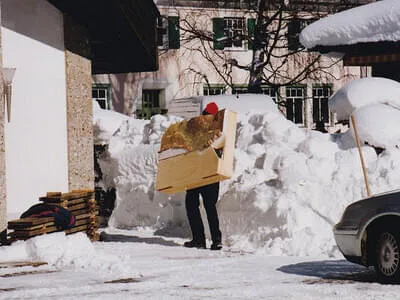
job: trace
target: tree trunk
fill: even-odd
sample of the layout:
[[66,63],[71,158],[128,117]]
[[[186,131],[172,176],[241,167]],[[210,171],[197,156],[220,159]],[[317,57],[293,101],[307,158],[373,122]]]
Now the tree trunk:
[[257,4],[258,8],[258,12],[254,35],[253,48],[253,55],[250,70],[248,88],[248,93],[261,93],[262,91],[261,87],[263,71],[264,67],[263,63],[264,59],[264,52],[263,48],[268,44],[268,40],[266,24],[265,16],[263,14],[264,9],[266,4],[266,0],[258,0]]

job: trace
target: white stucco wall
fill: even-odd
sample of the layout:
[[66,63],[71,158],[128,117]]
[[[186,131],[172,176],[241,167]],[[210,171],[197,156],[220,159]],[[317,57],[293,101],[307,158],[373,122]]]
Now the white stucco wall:
[[60,12],[45,0],[2,0],[2,26],[3,66],[16,68],[13,84],[11,123],[6,122],[5,131],[6,159],[7,208],[9,214],[20,214],[32,205],[38,203],[38,197],[45,195],[49,191],[59,191],[64,192],[68,191],[67,148],[65,59],[63,29],[63,18]]

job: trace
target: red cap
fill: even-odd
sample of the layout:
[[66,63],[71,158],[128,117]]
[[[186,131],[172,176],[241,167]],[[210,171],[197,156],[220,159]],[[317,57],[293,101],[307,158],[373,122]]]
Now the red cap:
[[209,114],[215,115],[218,111],[218,107],[216,103],[215,102],[211,102],[206,105],[205,112],[207,112]]

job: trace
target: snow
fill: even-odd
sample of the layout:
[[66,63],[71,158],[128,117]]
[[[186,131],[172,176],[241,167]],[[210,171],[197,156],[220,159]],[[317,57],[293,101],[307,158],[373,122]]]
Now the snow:
[[346,10],[336,14],[328,16],[317,21],[304,28],[300,34],[300,41],[308,50],[318,46],[347,45],[368,42],[393,41],[400,41],[400,1],[396,0],[383,0]]
[[[372,299],[397,297],[400,288],[372,283],[376,278],[373,271],[344,261],[335,244],[332,229],[347,205],[366,196],[363,176],[352,128],[343,133],[329,134],[297,127],[275,108],[252,111],[247,109],[253,105],[249,95],[240,107],[235,101],[238,112],[234,169],[233,178],[221,182],[220,197],[218,204],[224,247],[223,251],[188,249],[181,246],[190,236],[184,206],[184,193],[168,196],[154,190],[159,144],[162,134],[171,123],[181,121],[180,117],[156,115],[150,121],[138,120],[96,108],[94,121],[102,138],[98,140],[109,145],[108,150],[99,161],[104,176],[102,184],[104,188],[116,188],[116,207],[102,235],[103,241],[91,243],[83,232],[66,236],[62,232],[40,236],[0,248],[0,299],[38,299],[46,296],[50,298],[115,299],[198,299],[209,297],[220,299],[254,299],[261,298],[284,299]],[[394,99],[387,99],[374,89],[382,91],[387,88],[386,82],[379,81],[359,83],[359,93],[353,93],[351,83],[333,96],[333,107],[347,118],[353,115],[362,141],[370,144],[362,146],[370,187],[373,194],[394,190],[400,187],[400,151],[397,147],[396,123],[400,116]],[[12,262],[21,261],[45,261],[47,265],[36,267],[13,267]],[[370,145],[385,146],[386,150],[378,155]],[[230,104],[225,97],[213,96],[214,102]],[[379,122],[370,122],[375,116]]]
[[[78,233],[66,237],[58,233],[36,237],[26,242],[19,242],[9,247],[0,248],[2,256],[25,252],[29,251],[31,260],[38,257],[44,258],[50,264],[38,266],[13,267],[12,262],[7,269],[2,264],[0,270],[0,299],[197,299],[294,299],[298,300],[319,299],[396,299],[399,291],[397,286],[383,285],[371,283],[375,278],[372,271],[338,259],[327,259],[320,257],[300,257],[268,256],[241,252],[200,250],[181,247],[183,239],[175,238],[155,237],[150,230],[128,231],[117,230],[108,228],[104,236],[106,241],[93,243],[91,247],[83,234]],[[81,247],[80,251],[74,251],[73,246]],[[91,252],[82,254],[86,248]],[[70,249],[62,251],[62,247]],[[72,252],[76,255],[73,260]],[[32,250],[27,249],[33,245]]]
[[[400,121],[400,83],[391,79],[375,77],[354,80],[334,93],[329,100],[329,106],[332,112],[336,112],[338,120],[349,120],[352,113],[355,118],[360,139],[362,143],[366,142],[371,145],[384,148],[392,148],[400,145],[400,134],[397,129]],[[354,132],[351,125],[351,132],[354,137]]]
[[[251,95],[245,95],[243,102],[234,97],[214,96],[205,98],[203,105],[213,100],[222,108],[236,108],[238,115],[234,169],[234,174],[231,179],[221,182],[220,197],[218,204],[224,246],[231,249],[275,255],[340,257],[332,233],[332,227],[339,219],[344,208],[350,203],[366,196],[363,175],[352,127],[347,132],[339,134],[326,134],[298,127],[282,115],[269,97],[265,98],[266,104],[263,109],[249,110],[253,105]],[[116,188],[116,205],[109,223],[112,228],[133,229],[139,226],[147,226],[158,233],[170,236],[190,237],[186,217],[183,192],[169,196],[154,190],[159,146],[163,131],[172,123],[182,120],[178,117],[158,115],[138,125],[133,122],[127,122],[110,138],[108,156],[103,156],[99,162],[106,177],[103,182],[105,189]],[[367,80],[354,81],[337,92],[331,99],[331,106],[343,117],[349,118],[354,113],[368,170],[369,184],[374,194],[398,188],[397,159],[399,155],[397,126],[398,112],[394,105],[398,103],[396,96],[398,84],[385,79],[371,78]],[[388,150],[378,156],[373,148],[363,142],[373,146],[384,147]],[[370,114],[374,111],[380,123],[372,127]],[[253,101],[260,106],[260,96],[255,96]]]
[[352,81],[333,94],[329,100],[329,106],[332,111],[337,113],[337,120],[344,120],[349,119],[350,115],[357,109],[366,105],[380,103],[392,106],[396,108],[400,108],[400,83],[391,79],[376,77],[370,77],[354,80]]
[[[202,103],[201,107],[205,108],[207,104],[211,102],[215,102],[218,106],[220,110],[226,108],[239,113],[243,114],[251,112],[265,112],[270,111],[280,113],[272,98],[266,95],[258,94],[260,95],[248,94],[239,94],[237,95],[229,95],[207,96],[202,96]],[[251,103],[251,105],[248,104]]]

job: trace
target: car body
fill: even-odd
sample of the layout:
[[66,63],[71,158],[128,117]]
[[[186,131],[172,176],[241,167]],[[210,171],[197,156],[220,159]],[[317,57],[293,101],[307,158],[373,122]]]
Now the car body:
[[379,194],[350,204],[345,210],[339,223],[334,226],[334,235],[338,247],[347,260],[359,264],[367,266],[374,266],[378,275],[378,279],[382,282],[400,282],[400,190],[395,190],[390,192]]

